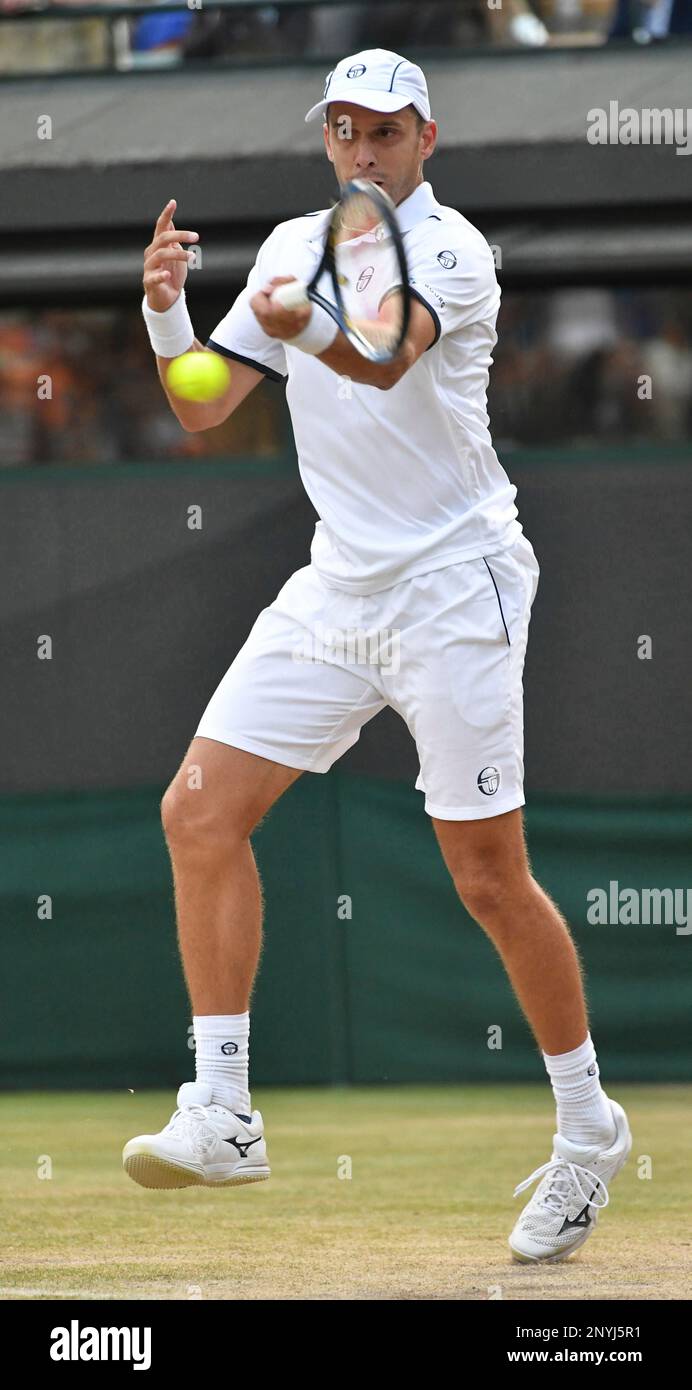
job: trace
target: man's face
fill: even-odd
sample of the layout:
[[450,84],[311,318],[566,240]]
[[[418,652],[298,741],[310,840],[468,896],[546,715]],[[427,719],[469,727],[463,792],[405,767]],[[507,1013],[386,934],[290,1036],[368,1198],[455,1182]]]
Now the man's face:
[[391,114],[379,113],[353,103],[332,102],[328,111],[329,122],[324,128],[325,145],[328,157],[333,162],[337,179],[340,185],[354,178],[367,179],[383,187],[396,205],[408,197],[422,179],[421,164],[433,152],[437,131],[434,121],[426,122],[419,131],[414,110],[409,106]]

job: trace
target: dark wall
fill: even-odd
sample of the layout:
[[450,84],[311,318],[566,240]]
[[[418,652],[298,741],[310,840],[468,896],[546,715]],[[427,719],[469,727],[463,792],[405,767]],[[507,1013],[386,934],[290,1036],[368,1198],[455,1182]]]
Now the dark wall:
[[[289,573],[308,561],[314,514],[289,459],[282,467],[197,464],[6,471],[1,477],[5,540],[0,553],[0,612],[4,645],[0,792],[165,785],[176,770],[208,698],[247,635],[260,608],[271,601]],[[543,569],[532,618],[525,680],[527,790],[554,793],[682,794],[690,789],[689,698],[692,633],[688,578],[692,475],[688,467],[653,456],[562,459],[556,454],[538,463],[504,461],[518,489],[521,518]],[[403,722],[388,710],[367,727],[344,767],[414,781],[417,770],[416,752]],[[51,661],[37,660],[37,638],[46,633],[54,641]],[[653,660],[638,660],[637,639],[644,633],[653,639]],[[203,508],[203,530],[188,529],[188,508],[197,503]]]
[[[322,95],[324,78],[334,63],[322,59],[284,66],[165,70],[70,77],[65,75],[17,79],[5,85],[0,132],[0,233],[32,233],[45,228],[47,207],[53,231],[147,226],[171,196],[202,224],[274,222],[325,204],[334,194],[333,173],[325,158],[319,121],[305,124],[304,114]],[[690,199],[689,160],[669,145],[591,144],[587,139],[590,110],[640,107],[688,108],[691,45],[585,49],[419,58],[426,72],[432,111],[440,130],[439,152],[434,157],[436,188],[441,201],[470,210],[540,212],[578,208],[676,204]],[[37,139],[37,120],[43,113],[52,116],[51,139]]]

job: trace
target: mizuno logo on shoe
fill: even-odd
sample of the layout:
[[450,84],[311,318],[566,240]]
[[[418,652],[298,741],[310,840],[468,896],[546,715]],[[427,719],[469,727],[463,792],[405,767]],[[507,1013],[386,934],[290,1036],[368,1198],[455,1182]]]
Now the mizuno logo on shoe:
[[560,1233],[568,1229],[576,1227],[587,1227],[590,1223],[590,1217],[588,1213],[588,1208],[586,1205],[574,1220],[567,1219],[566,1217],[560,1229]]
[[247,1157],[247,1152],[250,1147],[260,1141],[261,1136],[253,1140],[248,1141],[244,1140],[239,1140],[237,1136],[227,1138],[225,1142],[232,1144],[237,1149],[239,1156],[243,1158]]
[[[591,1218],[589,1212],[588,1203],[573,1221],[566,1217],[560,1229],[559,1234],[568,1229],[575,1228],[587,1228],[591,1223]],[[589,1197],[593,1197],[596,1189],[593,1189]]]

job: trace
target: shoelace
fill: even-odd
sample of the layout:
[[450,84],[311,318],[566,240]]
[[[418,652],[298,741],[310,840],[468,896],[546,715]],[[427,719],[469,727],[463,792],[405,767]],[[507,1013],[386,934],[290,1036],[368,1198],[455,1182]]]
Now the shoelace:
[[[570,1181],[568,1175],[560,1175],[557,1170],[566,1168],[576,1188],[586,1205],[600,1209],[608,1205],[609,1195],[603,1180],[589,1169],[561,1158],[553,1158],[538,1168],[515,1188],[514,1197],[534,1183],[534,1181],[554,1169],[554,1178],[548,1183],[548,1190],[540,1200],[540,1204],[553,1214],[559,1214],[570,1195]],[[594,1189],[592,1196],[587,1195],[580,1183],[580,1174],[588,1178]],[[600,1188],[605,1200],[599,1201],[592,1200]]]
[[[217,1137],[209,1122],[206,1108],[196,1103],[182,1108],[176,1109],[167,1127],[172,1134],[181,1129],[183,1134],[197,1152],[204,1154]],[[206,1122],[206,1133],[200,1133],[200,1122]]]

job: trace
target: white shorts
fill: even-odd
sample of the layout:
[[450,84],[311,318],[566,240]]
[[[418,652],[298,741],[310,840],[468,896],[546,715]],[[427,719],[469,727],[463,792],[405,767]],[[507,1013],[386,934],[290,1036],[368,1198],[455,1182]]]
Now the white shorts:
[[362,726],[388,704],[403,717],[416,743],[421,768],[415,787],[425,793],[425,811],[440,819],[471,820],[495,816],[523,805],[523,671],[531,608],[541,572],[531,544],[522,534],[510,548],[483,558],[460,562],[401,582],[380,592],[363,596],[326,586],[311,563],[292,574],[272,604],[260,613],[246,641],[208,703],[196,733],[300,770],[324,773],[358,740]]

